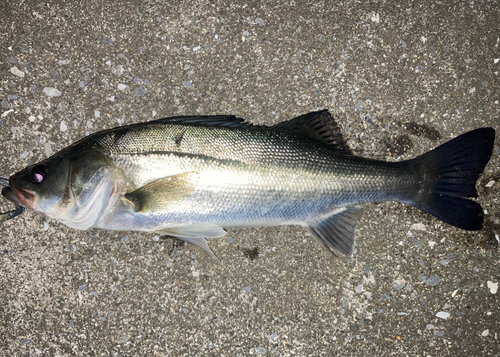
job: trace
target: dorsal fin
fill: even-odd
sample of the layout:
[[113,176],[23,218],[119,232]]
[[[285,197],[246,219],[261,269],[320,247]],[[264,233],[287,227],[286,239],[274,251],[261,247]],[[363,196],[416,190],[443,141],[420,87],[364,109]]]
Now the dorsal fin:
[[181,116],[158,119],[150,123],[177,124],[197,126],[217,126],[229,128],[233,128],[257,130],[265,130],[278,131],[308,138],[334,147],[340,153],[348,155],[352,154],[344,140],[339,127],[327,109],[302,115],[291,120],[280,123],[270,127],[264,126],[254,125],[244,119],[231,115],[193,116]]
[[269,128],[272,130],[291,133],[295,135],[301,136],[330,145],[343,154],[350,155],[351,151],[345,142],[339,127],[334,120],[328,110],[315,111],[275,125]]
[[179,124],[197,126],[216,126],[232,128],[259,128],[259,126],[256,126],[251,123],[247,122],[243,119],[232,115],[212,115],[210,116],[181,116],[165,118],[149,122],[151,123],[174,124]]

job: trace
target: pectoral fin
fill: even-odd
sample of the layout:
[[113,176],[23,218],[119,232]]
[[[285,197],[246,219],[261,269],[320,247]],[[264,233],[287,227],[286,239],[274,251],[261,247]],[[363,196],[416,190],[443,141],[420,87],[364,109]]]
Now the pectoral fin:
[[355,234],[355,228],[361,217],[363,212],[361,209],[350,207],[345,207],[334,210],[331,215],[309,222],[309,229],[315,240],[319,242],[329,253],[336,255],[334,251],[337,251],[350,256],[353,250]]
[[217,259],[216,255],[214,253],[209,246],[206,238],[217,238],[222,236],[226,234],[226,231],[221,227],[217,225],[211,224],[205,224],[203,225],[196,225],[192,226],[178,227],[166,229],[159,231],[160,235],[161,234],[172,236],[185,241],[189,243],[193,244],[201,248],[211,256]]
[[135,212],[149,212],[165,210],[171,205],[189,196],[194,190],[195,184],[198,179],[198,174],[195,172],[187,172],[181,174],[165,177],[152,182],[132,192],[125,194],[125,198],[129,200],[134,206]]

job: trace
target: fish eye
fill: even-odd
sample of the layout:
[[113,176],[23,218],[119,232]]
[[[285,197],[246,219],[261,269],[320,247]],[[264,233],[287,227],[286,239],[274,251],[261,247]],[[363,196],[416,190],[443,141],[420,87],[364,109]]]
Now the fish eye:
[[47,167],[46,165],[40,164],[41,165],[37,165],[32,169],[31,174],[31,178],[33,183],[37,184],[43,182],[48,172]]

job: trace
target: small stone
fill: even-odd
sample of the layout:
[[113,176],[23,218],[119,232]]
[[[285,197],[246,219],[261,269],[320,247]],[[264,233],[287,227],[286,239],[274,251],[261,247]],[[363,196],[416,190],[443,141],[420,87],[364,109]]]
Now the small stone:
[[67,131],[67,124],[63,121],[61,121],[60,126],[60,131],[64,132]]
[[259,23],[259,26],[263,26],[264,25],[264,21],[260,18],[256,18],[255,20],[258,25]]
[[43,90],[43,91],[47,96],[52,97],[56,97],[61,96],[61,92],[57,89],[52,87],[45,87]]
[[265,348],[259,346],[256,350],[256,352],[260,355],[265,355],[267,351],[266,350]]
[[485,187],[490,188],[495,184],[495,181],[492,180],[488,182],[485,186]]
[[487,329],[483,331],[481,335],[481,336],[485,337],[489,335],[489,329]]
[[436,317],[443,319],[448,319],[450,315],[450,313],[442,311],[441,311],[436,314]]
[[358,292],[358,294],[363,292],[363,284],[360,284],[356,287],[355,291],[357,294]]
[[186,81],[182,83],[184,87],[189,89],[192,88],[192,84],[191,81]]
[[51,147],[51,143],[50,141],[46,143],[45,142],[44,147],[45,153],[47,157],[50,157],[52,155],[53,151]]
[[78,289],[78,291],[85,291],[85,289],[86,289],[84,285],[80,285]]
[[25,73],[17,68],[16,66],[15,66],[10,69],[10,71],[11,73],[21,78],[23,78],[25,75]]
[[97,118],[101,117],[100,116],[100,111],[99,110],[95,110],[94,112],[94,116]]
[[133,90],[134,94],[141,97],[145,95],[146,93],[146,92],[145,88],[141,86],[142,87],[139,87]]
[[489,289],[492,294],[496,294],[498,289],[498,283],[490,281],[487,281],[487,285]]
[[192,51],[193,49],[193,53],[194,52],[198,51],[201,47],[202,46],[195,46],[197,47],[193,47]]
[[128,86],[124,84],[120,83],[121,84],[117,84],[119,85],[117,86],[119,90],[123,90],[127,88]]
[[401,290],[403,287],[404,282],[403,280],[397,281],[399,280],[396,280],[391,283],[391,286],[397,290]]
[[495,64],[499,62],[500,60],[500,58],[495,58],[494,61]]
[[426,231],[426,226],[422,223],[416,223],[411,226],[411,229],[416,230],[422,231]]
[[[410,240],[414,243],[416,244],[417,248],[421,248],[423,245],[422,241],[419,240],[419,239],[412,237],[410,237]],[[411,233],[411,231],[407,231],[410,233]]]
[[432,276],[426,280],[426,283],[431,286],[435,286],[439,284],[441,280],[442,279],[438,276]]
[[362,100],[359,100],[357,104],[355,105],[354,110],[358,111],[362,109],[363,105],[364,104]]

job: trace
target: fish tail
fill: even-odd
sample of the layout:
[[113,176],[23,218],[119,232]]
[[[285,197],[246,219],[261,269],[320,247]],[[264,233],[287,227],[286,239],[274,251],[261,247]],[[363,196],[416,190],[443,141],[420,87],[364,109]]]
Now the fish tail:
[[483,220],[483,210],[480,204],[465,197],[477,197],[476,182],[491,157],[496,131],[492,128],[482,128],[465,133],[431,151],[412,160],[416,164],[424,178],[422,186],[410,204],[422,210],[451,225],[467,230],[478,230],[482,228]]

